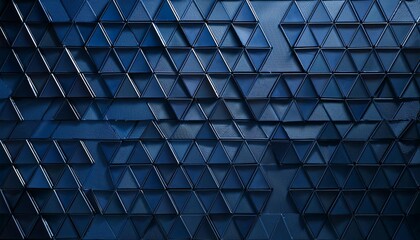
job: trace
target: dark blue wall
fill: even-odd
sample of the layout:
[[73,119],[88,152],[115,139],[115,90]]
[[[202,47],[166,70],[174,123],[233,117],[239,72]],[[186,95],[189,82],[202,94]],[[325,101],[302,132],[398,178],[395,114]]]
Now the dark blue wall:
[[3,0],[0,6],[0,239],[190,239],[419,239],[420,203],[420,100],[420,4],[419,0],[244,1],[184,0]]

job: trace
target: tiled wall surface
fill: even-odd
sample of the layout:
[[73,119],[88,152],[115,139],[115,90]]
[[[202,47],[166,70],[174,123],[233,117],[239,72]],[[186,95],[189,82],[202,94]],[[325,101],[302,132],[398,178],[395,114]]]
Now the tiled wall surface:
[[4,0],[0,2],[0,239],[343,239],[419,239],[420,231],[420,67],[420,0],[328,0],[322,1],[172,0]]

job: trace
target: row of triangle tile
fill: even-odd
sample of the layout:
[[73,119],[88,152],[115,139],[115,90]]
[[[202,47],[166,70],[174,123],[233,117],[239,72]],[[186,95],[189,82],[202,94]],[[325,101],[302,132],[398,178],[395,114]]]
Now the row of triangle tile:
[[415,239],[419,239],[420,229],[420,101],[420,0],[333,0],[329,1],[165,0],[4,0],[0,5],[0,239]]

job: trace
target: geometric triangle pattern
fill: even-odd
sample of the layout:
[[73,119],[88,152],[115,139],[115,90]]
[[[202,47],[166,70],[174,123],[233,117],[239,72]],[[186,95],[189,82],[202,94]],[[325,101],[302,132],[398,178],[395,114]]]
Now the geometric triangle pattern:
[[[418,28],[419,12],[413,11],[405,1],[390,2],[375,0],[371,1],[293,1],[288,3],[279,24],[281,30],[292,53],[300,63],[302,75],[287,78],[283,75],[290,92],[285,99],[294,99],[284,112],[283,121],[294,119],[296,123],[292,136],[287,130],[288,126],[279,124],[284,128],[282,138],[271,142],[274,166],[280,164],[293,169],[294,174],[290,183],[287,197],[299,214],[303,227],[297,228],[306,233],[301,238],[325,239],[374,238],[395,239],[404,238],[415,239],[419,231],[414,225],[417,206],[418,182],[416,175],[419,135],[409,130],[419,122],[419,101],[414,99],[420,96],[418,86],[411,96],[407,95],[413,83],[418,83],[419,61],[419,41]],[[403,108],[413,112],[411,116],[396,117]],[[418,44],[411,44],[413,37]],[[318,132],[315,121],[320,124]],[[291,229],[291,237],[301,237],[293,234]]]
[[332,1],[166,0],[76,0],[72,1],[30,0],[7,0],[0,4],[0,239],[376,239],[417,239],[420,232],[417,223],[420,219],[420,13],[417,1],[357,0]]

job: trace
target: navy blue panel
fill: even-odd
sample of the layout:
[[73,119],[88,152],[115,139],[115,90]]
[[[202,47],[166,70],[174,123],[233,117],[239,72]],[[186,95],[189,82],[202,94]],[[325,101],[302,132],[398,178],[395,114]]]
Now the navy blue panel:
[[0,4],[0,239],[419,239],[420,203],[420,1],[416,0],[87,0],[2,0]]

